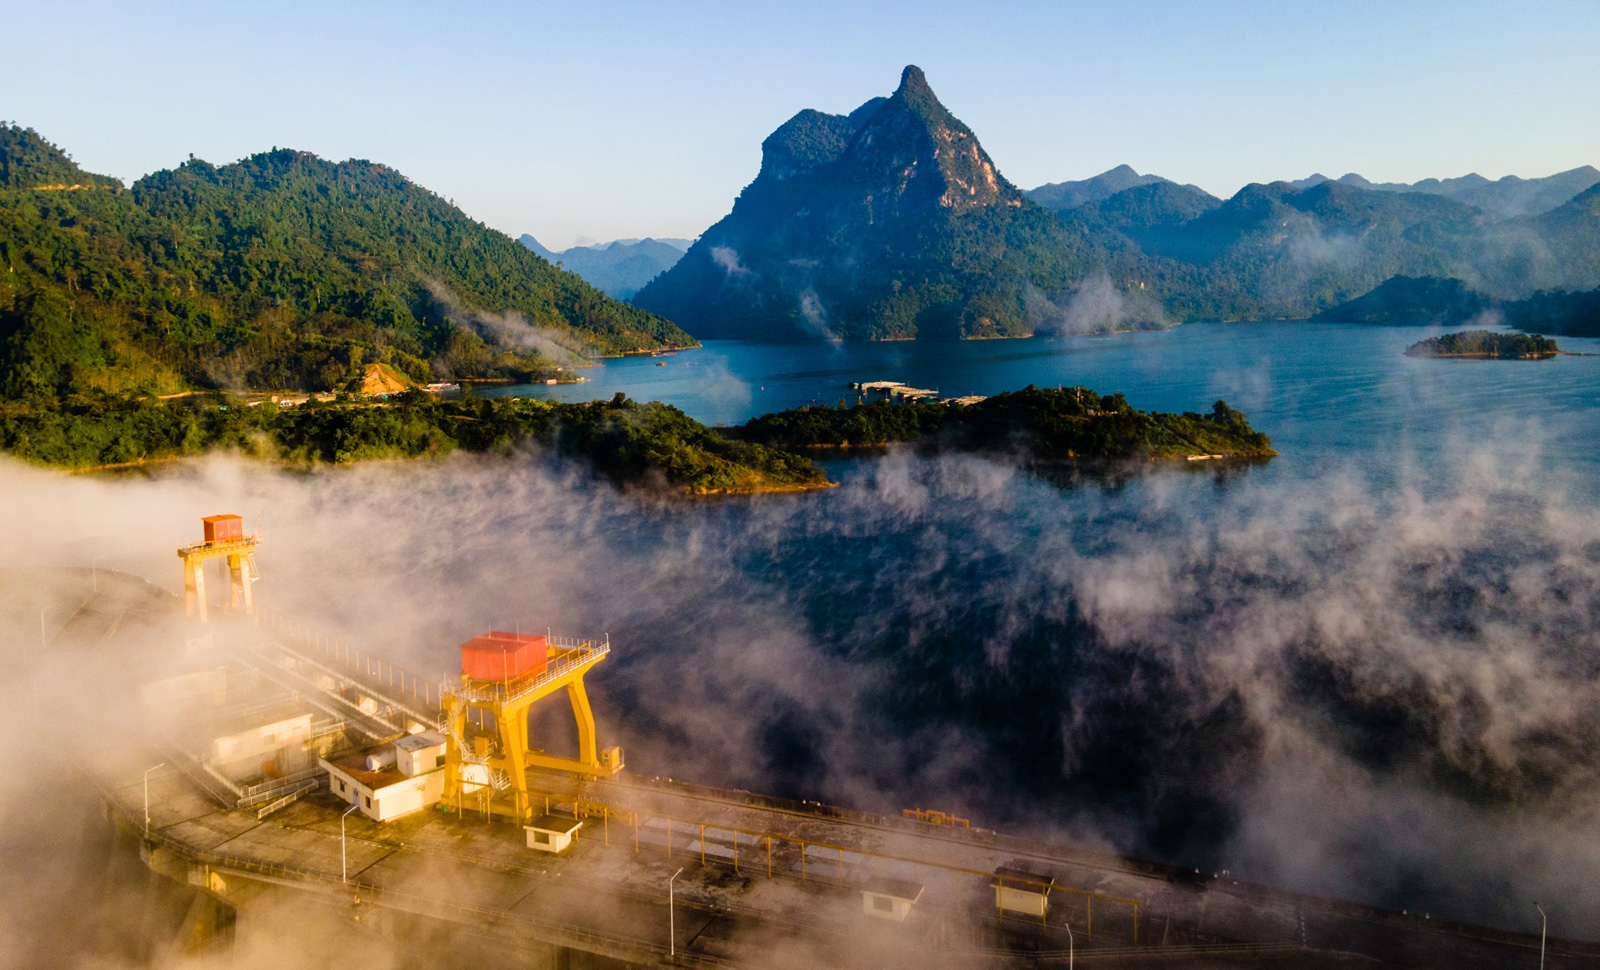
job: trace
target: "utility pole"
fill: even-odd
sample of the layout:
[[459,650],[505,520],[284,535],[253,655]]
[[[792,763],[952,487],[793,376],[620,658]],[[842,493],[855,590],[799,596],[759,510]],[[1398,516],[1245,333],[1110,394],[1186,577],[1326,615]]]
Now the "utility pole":
[[1548,921],[1547,916],[1539,903],[1535,901],[1534,905],[1541,915],[1542,919],[1540,959],[1540,970],[1544,970],[1547,926]]
[[346,820],[349,814],[359,806],[359,801],[350,806],[341,816],[341,875],[342,883],[348,883],[348,875],[346,841]]
[[143,777],[144,826],[144,835],[148,838],[150,827],[150,816],[149,805],[148,784],[150,773],[160,768],[164,767],[165,763],[160,763],[145,770]]
[[673,882],[682,872],[684,868],[680,867],[669,879],[669,957],[675,958],[675,917],[673,891]]

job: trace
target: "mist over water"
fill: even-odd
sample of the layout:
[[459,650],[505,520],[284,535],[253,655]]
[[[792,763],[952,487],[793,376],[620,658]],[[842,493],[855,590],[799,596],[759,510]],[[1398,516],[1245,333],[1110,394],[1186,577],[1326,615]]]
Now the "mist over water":
[[[457,668],[457,644],[489,627],[611,635],[614,652],[589,680],[604,743],[622,743],[631,771],[880,809],[936,807],[1005,831],[1068,839],[1279,885],[1525,929],[1534,899],[1552,905],[1552,933],[1600,936],[1600,513],[1593,448],[1573,444],[1596,422],[1595,357],[1483,365],[1399,357],[1413,336],[1386,331],[1308,356],[1288,339],[1251,342],[1252,329],[1198,328],[1099,343],[1071,357],[1083,382],[1147,408],[1203,409],[1222,396],[1270,434],[1285,456],[1263,466],[1163,469],[1119,478],[1054,479],[978,458],[891,455],[830,464],[842,487],[820,494],[690,503],[628,496],[540,455],[372,465],[299,474],[217,457],[138,478],[76,478],[0,463],[0,523],[16,561],[85,564],[91,556],[177,590],[173,544],[196,533],[198,516],[226,510],[265,519],[258,600],[441,679]],[[1049,383],[1050,342],[987,345]],[[543,724],[552,750],[572,743],[560,717]]]

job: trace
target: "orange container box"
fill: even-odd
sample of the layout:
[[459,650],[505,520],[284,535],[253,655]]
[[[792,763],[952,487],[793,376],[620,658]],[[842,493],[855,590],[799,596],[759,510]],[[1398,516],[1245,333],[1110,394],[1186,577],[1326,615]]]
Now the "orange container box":
[[497,631],[476,637],[461,646],[463,673],[473,680],[502,681],[540,674],[545,670],[547,663],[547,650],[546,637]]
[[204,541],[210,543],[237,540],[243,538],[243,518],[238,515],[216,515],[203,517]]

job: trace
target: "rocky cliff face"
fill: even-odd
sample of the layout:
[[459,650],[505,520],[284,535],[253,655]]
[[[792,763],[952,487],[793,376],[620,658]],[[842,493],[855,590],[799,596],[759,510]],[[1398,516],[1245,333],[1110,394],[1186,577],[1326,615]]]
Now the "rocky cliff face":
[[[740,195],[731,214],[706,232],[680,263],[637,294],[635,303],[670,317],[700,335],[777,339],[828,337],[994,336],[1028,333],[1037,321],[1028,300],[1067,281],[1065,255],[1077,248],[1057,221],[1030,201],[1000,174],[972,131],[940,103],[919,67],[907,66],[892,96],[872,99],[846,116],[802,110],[764,140],[761,173]],[[1046,271],[1032,264],[1044,249],[1051,252]]]

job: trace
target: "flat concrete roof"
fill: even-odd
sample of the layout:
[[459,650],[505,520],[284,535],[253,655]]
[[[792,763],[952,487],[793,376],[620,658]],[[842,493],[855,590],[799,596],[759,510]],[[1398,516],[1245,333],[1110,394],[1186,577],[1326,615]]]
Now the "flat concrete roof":
[[387,787],[407,780],[409,777],[394,767],[389,767],[375,771],[366,768],[366,758],[368,754],[387,746],[383,744],[341,757],[335,761],[319,759],[325,763],[330,764],[359,784],[375,792]]
[[427,731],[405,736],[394,742],[397,748],[408,751],[414,751],[444,744],[446,740],[444,736],[438,732]]
[[915,902],[920,898],[925,888],[923,883],[882,876],[875,876],[867,880],[863,885],[863,891],[874,894],[890,896]]
[[998,885],[1004,880],[1017,880],[1014,884],[1008,887],[1023,891],[1030,891],[1043,895],[1048,894],[1053,887],[1055,879],[1051,875],[1018,867],[1013,865],[1004,865],[994,869],[995,877],[991,884]]
[[536,817],[528,824],[528,828],[560,834],[569,835],[581,826],[582,822],[573,816],[554,814],[544,814]]

